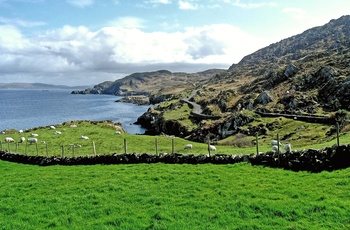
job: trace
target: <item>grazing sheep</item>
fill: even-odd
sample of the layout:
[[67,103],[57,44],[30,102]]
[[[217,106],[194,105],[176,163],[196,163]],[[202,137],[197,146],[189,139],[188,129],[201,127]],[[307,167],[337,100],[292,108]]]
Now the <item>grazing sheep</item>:
[[28,138],[28,142],[32,144],[33,143],[37,143],[38,141],[38,139],[36,138]]
[[81,139],[88,140],[90,138],[86,136],[81,136]]
[[187,149],[192,149],[193,145],[192,147],[192,144],[188,144],[184,146],[185,151]]
[[51,125],[50,128],[51,129],[56,129],[56,127]]
[[212,151],[216,151],[216,147],[212,145],[209,145],[209,150]]
[[59,131],[56,131],[53,133],[57,135],[62,133]]
[[39,135],[35,133],[31,133],[31,136],[34,137],[38,137]]
[[79,144],[77,144],[76,147],[80,148],[83,147]]
[[279,144],[277,140],[272,140],[271,142],[271,146],[275,146],[280,145],[281,147],[282,143],[280,141]]
[[273,145],[272,148],[273,153],[274,152],[278,152],[279,147],[277,145]]
[[46,142],[45,141],[41,141],[41,144],[46,144]]
[[24,143],[26,139],[24,138],[26,137],[20,137],[20,141],[18,142],[23,143]]
[[284,145],[284,148],[286,152],[291,152],[292,150],[292,145],[288,143]]
[[71,123],[70,128],[76,128],[78,126],[76,124],[72,124]]
[[116,131],[115,134],[120,135],[122,133],[120,131]]
[[6,137],[5,140],[6,143],[14,142],[14,139],[10,137]]
[[23,130],[20,130],[17,132],[22,133],[23,133]]

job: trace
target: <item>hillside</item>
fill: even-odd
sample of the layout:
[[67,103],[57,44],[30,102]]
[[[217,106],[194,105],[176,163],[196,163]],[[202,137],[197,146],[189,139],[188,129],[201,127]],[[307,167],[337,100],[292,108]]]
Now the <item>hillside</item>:
[[[186,137],[193,140],[204,141],[210,133],[211,139],[219,141],[239,133],[247,135],[253,135],[257,132],[268,133],[272,128],[267,127],[266,120],[261,119],[261,115],[274,113],[285,114],[292,114],[298,116],[318,116],[322,120],[322,116],[329,117],[328,123],[334,123],[334,113],[341,109],[345,111],[350,109],[350,16],[343,16],[324,25],[310,29],[300,34],[270,45],[243,58],[238,64],[234,64],[226,71],[216,75],[202,83],[191,85],[182,93],[188,96],[192,92],[196,93],[189,99],[194,103],[200,105],[204,115],[218,116],[222,118],[216,120],[194,117],[191,111],[191,106],[175,97],[151,108],[148,112],[139,118],[138,122],[142,124],[152,132],[157,133],[162,132]],[[296,130],[290,130],[291,134],[289,140],[300,138],[301,134],[294,134]],[[334,135],[334,129],[330,126],[322,132]],[[341,116],[346,117],[347,112],[338,112],[337,119]],[[273,128],[281,129],[281,124],[276,124]],[[341,128],[346,126],[346,122],[341,122]]]
[[151,72],[134,73],[123,78],[115,81],[107,81],[94,86],[95,87],[87,89],[80,91],[74,91],[71,93],[80,94],[110,94],[122,96],[131,95],[164,95],[175,94],[180,92],[186,89],[190,86],[198,85],[216,75],[221,73],[226,70],[215,69],[211,69],[203,72],[193,73],[173,73],[166,70],[162,70]]

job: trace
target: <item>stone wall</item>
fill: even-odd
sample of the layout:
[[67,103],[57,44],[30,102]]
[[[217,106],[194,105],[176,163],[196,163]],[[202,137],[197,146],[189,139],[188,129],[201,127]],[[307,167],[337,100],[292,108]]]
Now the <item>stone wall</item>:
[[224,154],[206,155],[202,154],[198,155],[186,154],[170,154],[162,153],[158,155],[143,153],[145,154],[128,153],[130,154],[115,154],[92,156],[86,156],[69,158],[67,157],[63,158],[51,156],[29,156],[21,154],[15,154],[4,151],[0,151],[0,159],[6,161],[43,166],[56,165],[84,165],[107,164],[128,164],[151,163],[186,164],[204,164],[208,163],[215,164],[231,164],[243,162],[249,163],[253,165],[260,165],[270,167],[283,168],[288,170],[299,171],[320,172],[325,170],[330,171],[350,167],[350,145],[343,145],[338,147],[329,147],[319,150],[311,149],[278,154],[272,151],[264,153],[245,155],[230,155]]

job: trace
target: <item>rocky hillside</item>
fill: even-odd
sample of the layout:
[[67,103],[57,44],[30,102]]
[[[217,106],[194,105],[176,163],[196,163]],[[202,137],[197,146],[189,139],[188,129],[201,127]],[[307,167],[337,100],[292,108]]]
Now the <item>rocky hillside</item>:
[[214,76],[227,70],[213,69],[203,72],[193,73],[173,73],[166,70],[162,70],[151,72],[134,73],[121,79],[119,79],[113,82],[111,81],[107,81],[94,86],[95,87],[87,89],[80,91],[74,91],[71,93],[78,94],[110,94],[122,96],[131,95],[164,95],[175,94],[180,92],[186,89],[190,86],[198,85],[209,79]]
[[[251,124],[252,129],[256,131],[260,130],[258,126],[252,126],[261,115],[274,113],[283,114],[293,114],[297,116],[329,116],[331,112],[350,110],[350,16],[344,16],[338,19],[332,20],[323,26],[312,28],[300,34],[270,45],[243,58],[238,64],[234,64],[226,71],[193,85],[188,85],[186,93],[195,92],[190,99],[193,103],[201,106],[204,115],[218,116],[222,119],[211,120],[194,118],[191,112],[191,108],[182,100],[175,97],[151,108],[147,113],[140,117],[139,122],[155,133],[161,132],[178,135],[202,142],[210,134],[213,139],[220,140],[236,134],[242,131],[241,127]],[[265,133],[269,130],[264,123],[259,123],[260,127]],[[323,132],[331,133],[328,129]],[[252,111],[250,114],[244,111]]]

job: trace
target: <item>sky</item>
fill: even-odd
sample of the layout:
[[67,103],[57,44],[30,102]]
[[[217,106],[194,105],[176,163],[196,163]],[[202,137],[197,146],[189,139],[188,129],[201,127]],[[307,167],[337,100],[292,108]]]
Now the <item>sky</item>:
[[238,63],[243,57],[271,44],[300,33],[310,28],[323,25],[334,19],[350,14],[350,1],[345,0],[182,0],[0,0],[0,83],[20,82],[58,84],[74,86],[81,85],[92,85],[107,81],[114,81],[135,72],[144,72],[164,69],[174,72],[185,72],[192,73],[214,68],[228,69],[233,63]]

